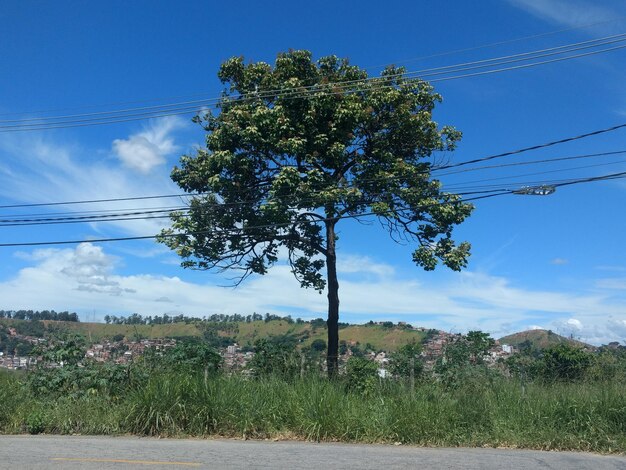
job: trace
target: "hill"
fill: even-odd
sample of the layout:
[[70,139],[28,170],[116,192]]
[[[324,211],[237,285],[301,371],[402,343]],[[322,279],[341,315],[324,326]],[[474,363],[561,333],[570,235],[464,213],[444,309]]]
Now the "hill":
[[531,348],[541,350],[557,345],[561,343],[566,343],[578,347],[591,349],[595,349],[595,347],[586,343],[559,335],[549,330],[537,329],[533,329],[505,336],[499,339],[500,344],[507,344],[519,348],[521,344],[527,341]]
[[[317,339],[327,340],[327,330],[323,322],[297,322],[281,320],[242,322],[181,322],[165,324],[113,324],[78,322],[46,321],[39,322],[49,331],[59,330],[82,335],[92,344],[121,335],[129,339],[138,338],[154,339],[167,338],[202,337],[208,330],[221,337],[232,340],[243,346],[252,346],[257,339],[273,336],[286,336],[303,346],[307,346]],[[371,345],[377,350],[393,351],[405,344],[422,341],[427,332],[422,329],[415,329],[405,325],[394,325],[366,324],[364,325],[344,325],[340,330],[340,341],[350,344]],[[25,320],[2,319],[0,323],[14,327],[32,322]]]

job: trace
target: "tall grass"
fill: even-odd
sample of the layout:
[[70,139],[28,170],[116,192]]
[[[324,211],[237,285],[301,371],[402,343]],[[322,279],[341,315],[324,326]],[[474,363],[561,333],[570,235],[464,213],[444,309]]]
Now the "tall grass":
[[531,383],[524,386],[512,379],[494,378],[487,380],[475,378],[453,387],[430,381],[418,384],[413,392],[401,383],[384,381],[366,393],[351,392],[342,381],[333,382],[317,377],[288,381],[273,377],[250,379],[234,376],[208,377],[170,373],[151,374],[144,382],[115,397],[97,394],[72,399],[60,397],[56,399],[30,396],[15,376],[0,375],[0,432],[35,432],[101,434],[130,433],[140,435],[177,436],[221,436],[251,438],[293,438],[320,441],[374,442],[441,446],[506,446],[545,449],[585,450],[607,452],[626,452],[626,397],[622,385],[606,383],[552,384]]

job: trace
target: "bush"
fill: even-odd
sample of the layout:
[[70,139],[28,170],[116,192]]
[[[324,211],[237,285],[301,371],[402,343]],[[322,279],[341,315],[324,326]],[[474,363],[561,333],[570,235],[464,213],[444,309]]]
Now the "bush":
[[374,362],[361,357],[351,357],[346,364],[346,381],[348,389],[360,393],[371,393],[375,389],[378,382],[378,365]]
[[46,427],[46,421],[44,413],[40,410],[35,410],[37,411],[32,412],[26,417],[25,422],[26,427],[27,431],[31,434],[39,434],[45,431]]
[[422,374],[424,367],[420,358],[420,354],[422,349],[420,344],[414,343],[410,343],[399,348],[396,352],[391,355],[390,370],[393,375],[399,378],[406,379],[411,378],[411,369],[413,369],[413,377],[418,378]]
[[145,373],[141,370],[136,368],[131,370],[131,366],[110,364],[87,363],[82,367],[72,365],[59,368],[48,369],[44,368],[37,369],[29,373],[25,382],[28,391],[34,397],[54,398],[63,396],[73,398],[78,398],[84,396],[100,396],[108,398],[118,398],[126,391],[145,379]]
[[315,351],[320,352],[325,351],[327,347],[326,342],[322,339],[315,339],[311,344],[311,349]]
[[592,356],[580,348],[561,343],[545,350],[542,358],[543,376],[549,380],[574,381],[581,380],[584,376],[591,363]]
[[217,373],[221,370],[223,360],[218,351],[206,343],[196,340],[190,340],[177,343],[175,347],[165,350],[161,355],[152,350],[148,362],[152,367],[156,367],[190,373],[205,372]]
[[300,360],[294,348],[283,343],[265,339],[260,339],[255,342],[255,355],[250,362],[250,368],[256,376],[276,375],[285,378],[292,378],[298,376],[300,369]]

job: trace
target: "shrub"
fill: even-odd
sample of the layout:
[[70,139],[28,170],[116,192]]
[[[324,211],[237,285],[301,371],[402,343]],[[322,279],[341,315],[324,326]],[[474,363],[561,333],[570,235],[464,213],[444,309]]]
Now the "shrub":
[[285,378],[291,378],[296,376],[300,370],[300,360],[296,352],[292,347],[280,342],[276,342],[268,339],[260,339],[255,342],[255,355],[250,362],[250,367],[256,376],[270,375],[273,374]]
[[347,389],[361,393],[371,393],[376,387],[378,380],[378,365],[374,362],[361,357],[351,357],[346,364],[346,373]]
[[424,367],[420,358],[420,354],[422,349],[421,345],[416,343],[409,343],[399,348],[396,352],[391,355],[390,370],[394,376],[405,379],[411,377],[411,369],[413,369],[413,377],[417,378],[422,374]]
[[561,343],[545,350],[542,360],[543,371],[543,376],[549,380],[574,381],[582,379],[591,364],[591,355],[580,348],[569,345],[565,343]]
[[27,431],[31,434],[39,434],[45,431],[46,427],[46,421],[44,413],[40,409],[31,413],[26,417],[25,422],[26,427]]

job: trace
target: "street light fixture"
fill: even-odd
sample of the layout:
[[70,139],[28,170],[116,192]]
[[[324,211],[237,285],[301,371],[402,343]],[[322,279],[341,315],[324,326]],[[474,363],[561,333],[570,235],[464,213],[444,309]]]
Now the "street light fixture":
[[555,186],[549,185],[543,185],[539,186],[525,186],[517,190],[512,191],[513,194],[522,195],[531,195],[544,196],[553,194],[556,190]]

